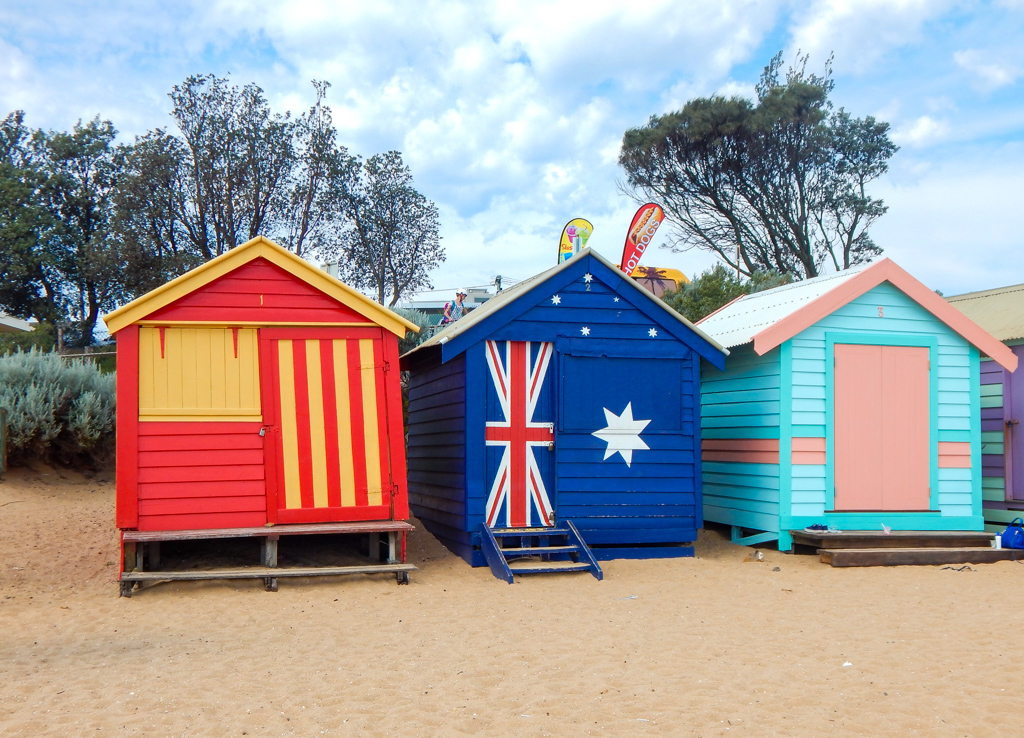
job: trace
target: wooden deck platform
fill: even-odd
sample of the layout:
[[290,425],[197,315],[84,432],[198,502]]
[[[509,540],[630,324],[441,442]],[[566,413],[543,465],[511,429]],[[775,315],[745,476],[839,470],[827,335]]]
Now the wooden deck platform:
[[[394,573],[399,584],[408,584],[408,572],[418,568],[405,562],[405,536],[415,528],[407,522],[389,520],[329,523],[295,524],[258,527],[196,530],[148,531],[122,530],[122,565],[119,582],[121,596],[130,597],[134,588],[145,583],[188,580],[262,578],[268,591],[277,591],[279,577],[335,576],[353,574]],[[177,541],[196,541],[238,538],[261,538],[261,566],[242,566],[226,568],[166,569],[161,566],[160,543]],[[281,537],[317,535],[366,535],[370,563],[350,566],[320,565],[316,562],[300,567],[278,567],[278,548]]]
[[824,562],[836,567],[919,565],[976,564],[1024,559],[1024,550],[992,549],[994,534],[989,532],[965,531],[840,531],[821,531],[791,530],[795,546],[812,547]]

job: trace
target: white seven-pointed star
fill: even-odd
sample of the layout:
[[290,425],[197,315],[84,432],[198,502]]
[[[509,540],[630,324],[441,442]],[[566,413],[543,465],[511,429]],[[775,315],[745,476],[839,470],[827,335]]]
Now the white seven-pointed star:
[[554,305],[559,305],[561,301],[561,299],[559,295],[555,295],[551,298],[553,306]]
[[645,442],[640,438],[640,434],[651,421],[647,420],[633,420],[631,401],[625,408],[621,415],[617,416],[606,408],[604,410],[607,426],[591,434],[608,443],[604,457],[604,461],[618,452],[625,461],[631,467],[632,454],[634,450],[645,450],[649,448]]
[[651,337],[657,337],[658,334],[656,329],[654,328],[650,328],[647,334]]
[[584,336],[589,336],[590,334],[590,328],[585,326],[581,328],[581,334]]
[[590,284],[593,278],[591,274],[590,273],[586,273],[583,278],[586,283]]

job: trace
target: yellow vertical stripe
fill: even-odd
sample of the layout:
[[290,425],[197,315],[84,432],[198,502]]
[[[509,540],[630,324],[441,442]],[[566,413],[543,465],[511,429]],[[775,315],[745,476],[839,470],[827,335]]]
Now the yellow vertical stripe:
[[320,341],[316,339],[305,340],[306,350],[306,363],[308,386],[312,469],[314,508],[328,507],[328,491],[326,449],[326,436],[323,399],[323,384],[320,347]]
[[349,394],[350,388],[348,369],[347,344],[346,339],[335,339],[333,343],[337,406],[338,448],[341,482],[341,506],[355,506],[355,488],[352,447],[352,428],[350,400]]
[[299,472],[295,387],[294,382],[294,366],[291,340],[279,340],[278,345],[279,373],[280,381],[281,426],[285,490],[285,508],[290,509],[301,508],[301,494]]
[[382,494],[379,437],[376,394],[376,374],[374,364],[373,339],[359,339],[360,368],[361,372],[364,425],[363,429],[366,459],[367,487],[368,505],[373,506],[382,504]]

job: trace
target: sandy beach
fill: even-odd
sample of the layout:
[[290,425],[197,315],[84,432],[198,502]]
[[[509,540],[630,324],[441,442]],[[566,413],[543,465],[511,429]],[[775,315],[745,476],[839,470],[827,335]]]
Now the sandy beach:
[[1023,723],[1024,565],[1014,562],[964,567],[830,568],[811,556],[793,556],[766,549],[764,562],[750,561],[751,549],[731,545],[718,530],[702,532],[695,559],[606,562],[604,582],[585,574],[526,577],[509,586],[449,553],[421,528],[410,536],[409,560],[420,568],[405,587],[382,575],[280,581],[280,592],[265,592],[259,580],[168,583],[151,586],[130,599],[117,597],[113,474],[85,477],[72,471],[42,469],[9,471],[0,487],[0,735],[231,736],[460,736],[705,736],[762,735],[983,736],[1008,734]]

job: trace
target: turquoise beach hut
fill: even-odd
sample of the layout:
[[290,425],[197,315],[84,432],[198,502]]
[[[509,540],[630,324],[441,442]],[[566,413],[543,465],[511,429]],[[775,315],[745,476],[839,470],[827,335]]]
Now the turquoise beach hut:
[[698,323],[700,329],[730,351],[724,372],[704,371],[701,389],[702,468],[705,520],[732,526],[734,542],[751,544],[776,540],[781,551],[792,549],[791,530],[819,524],[844,530],[983,531],[979,362],[983,353],[1011,372],[1018,358],[1005,346],[888,258],[874,263],[741,297]]

